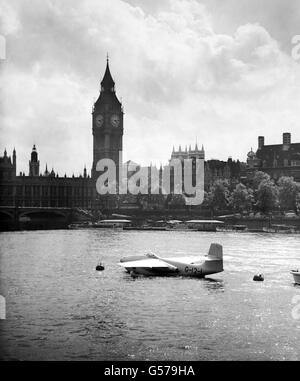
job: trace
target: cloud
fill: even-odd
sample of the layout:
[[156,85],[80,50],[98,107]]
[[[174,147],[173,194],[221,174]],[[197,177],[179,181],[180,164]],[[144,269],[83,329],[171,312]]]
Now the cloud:
[[263,134],[274,143],[281,142],[281,132],[292,131],[292,139],[300,139],[298,128],[300,114],[298,103],[300,91],[297,85],[300,79],[299,63],[295,62],[272,36],[264,26],[257,23],[242,23],[231,33],[216,33],[213,21],[217,15],[208,12],[208,7],[194,0],[174,0],[155,6],[155,12],[146,12],[142,1],[138,7],[121,0],[66,0],[62,1],[12,0],[0,2],[0,14],[4,19],[2,32],[7,38],[7,60],[1,63],[1,98],[0,130],[2,142],[10,149],[15,145],[17,150],[18,169],[27,171],[27,164],[32,144],[37,144],[41,162],[57,169],[61,175],[65,172],[78,174],[86,163],[89,169],[92,163],[91,111],[93,102],[98,96],[99,84],[104,73],[106,52],[110,54],[110,68],[116,83],[117,93],[122,99],[125,111],[124,157],[145,164],[151,162],[167,162],[173,145],[200,143],[205,145],[207,157],[226,159],[229,155],[244,161],[249,148],[256,143],[257,135]]

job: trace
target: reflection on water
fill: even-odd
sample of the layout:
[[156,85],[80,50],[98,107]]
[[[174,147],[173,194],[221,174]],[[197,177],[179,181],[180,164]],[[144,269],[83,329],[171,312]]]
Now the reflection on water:
[[[293,296],[300,294],[300,287],[294,285],[289,270],[300,266],[299,235],[269,235],[240,233],[171,232],[91,230],[17,232],[0,234],[1,272],[1,294],[6,297],[8,319],[0,321],[1,358],[25,360],[81,359],[102,360],[292,360],[299,360],[299,344],[300,320],[292,318]],[[224,248],[224,272],[202,279],[178,277],[141,277],[133,278],[118,265],[119,259],[123,256],[145,254],[149,249],[163,256],[195,256],[206,253],[211,242],[220,242]],[[255,273],[265,273],[265,282],[253,282],[252,278]],[[105,271],[97,272],[94,268],[100,259],[105,264]]]
[[206,277],[204,280],[205,281],[204,285],[208,290],[224,292],[224,282],[221,280],[219,280],[211,278]]

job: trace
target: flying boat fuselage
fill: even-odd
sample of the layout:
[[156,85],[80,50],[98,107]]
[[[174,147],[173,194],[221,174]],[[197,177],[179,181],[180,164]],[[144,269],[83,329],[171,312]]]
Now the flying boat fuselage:
[[222,246],[218,244],[211,244],[208,254],[201,260],[198,258],[170,258],[160,257],[157,255],[151,253],[144,256],[132,256],[124,258],[120,260],[120,265],[132,274],[136,274],[152,276],[163,275],[161,276],[172,275],[178,275],[183,276],[198,277],[200,278],[205,276],[223,271],[223,253]]

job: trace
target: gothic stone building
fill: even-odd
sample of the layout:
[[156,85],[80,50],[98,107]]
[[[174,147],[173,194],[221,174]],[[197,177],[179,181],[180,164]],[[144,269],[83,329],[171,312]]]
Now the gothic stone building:
[[115,85],[109,69],[109,64],[107,59],[106,70],[102,81],[100,94],[93,107],[92,120],[93,146],[93,162],[92,166],[91,177],[87,174],[86,168],[84,168],[82,176],[60,177],[52,170],[50,173],[47,168],[43,174],[40,170],[40,163],[38,159],[38,154],[35,145],[32,150],[29,165],[28,176],[23,173],[17,174],[17,155],[14,148],[12,158],[8,156],[6,149],[3,157],[0,158],[0,206],[52,207],[64,207],[93,209],[97,209],[105,207],[115,207],[115,201],[108,197],[100,198],[96,191],[96,180],[100,173],[96,171],[96,165],[99,160],[105,158],[113,159],[117,164],[117,173],[120,160],[119,153],[122,149],[123,123],[123,111],[122,106],[117,97],[115,91]]
[[288,176],[293,177],[295,181],[300,181],[300,143],[291,143],[291,133],[283,133],[283,137],[282,144],[269,145],[265,145],[264,136],[258,136],[258,148],[256,153],[251,149],[247,157],[247,163],[248,167],[247,169],[248,177],[252,177],[256,170],[262,171],[267,173],[275,180],[279,179],[282,176]]
[[[93,151],[93,161],[90,177],[85,167],[81,176],[76,177],[58,176],[53,169],[49,172],[47,168],[41,173],[37,149],[33,146],[29,163],[28,176],[23,173],[17,174],[17,157],[15,149],[11,159],[5,150],[4,155],[0,160],[0,206],[49,207],[62,207],[92,209],[96,210],[117,208],[123,205],[139,205],[138,198],[131,195],[99,195],[96,190],[96,181],[102,172],[97,169],[97,163],[102,159],[112,159],[116,164],[116,179],[118,179],[121,165],[123,169],[121,153],[123,136],[123,106],[116,96],[115,83],[110,72],[108,59],[99,96],[93,107],[92,116]],[[228,159],[227,163],[217,160],[209,160],[205,162],[205,188],[209,187],[217,178],[225,179],[240,178],[240,163]],[[197,143],[194,149],[182,150],[180,146],[178,151],[173,150],[170,158],[193,158],[204,158],[204,149],[198,149]],[[148,199],[149,203],[164,203],[164,198],[150,195]],[[160,168],[160,177],[162,172]]]
[[0,206],[40,207],[73,207],[92,208],[92,198],[93,192],[92,181],[87,174],[86,168],[84,168],[83,174],[78,177],[66,177],[68,176],[60,177],[53,171],[49,172],[46,165],[45,173],[40,173],[38,155],[35,145],[31,154],[31,159],[29,162],[29,171],[27,177],[24,173],[16,174],[16,150],[13,151],[13,159],[7,155],[6,149],[4,155],[0,160]]
[[[230,156],[227,161],[217,160],[216,159],[206,160],[204,163],[204,184],[206,192],[214,182],[219,179],[224,180],[232,181],[233,180],[240,181],[244,168],[245,164],[238,161],[240,160],[234,161]],[[183,151],[180,145],[178,150],[173,149],[171,156],[171,160],[174,159],[179,159],[183,161],[185,159],[205,159],[205,153],[203,144],[201,150],[196,143],[194,150],[190,145],[188,150],[186,146]],[[193,186],[194,182],[195,175],[193,172]]]

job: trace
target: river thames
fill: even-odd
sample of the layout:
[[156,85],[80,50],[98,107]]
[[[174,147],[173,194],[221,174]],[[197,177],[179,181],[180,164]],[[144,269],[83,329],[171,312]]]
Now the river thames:
[[[215,233],[202,232],[130,231],[102,229],[64,230],[9,232],[0,234],[1,268],[1,293],[6,299],[6,320],[0,320],[1,359],[8,360],[218,360],[300,360],[300,286],[295,285],[289,271],[300,266],[300,235],[219,232]],[[206,254],[211,242],[222,243],[224,252],[224,272],[212,275],[207,279],[172,277],[143,277],[133,278],[117,264],[122,256],[143,254],[149,250],[163,256],[180,256]],[[252,276],[257,273],[264,273],[265,282],[254,282]],[[98,272],[94,269],[101,258],[105,266],[105,271]]]

